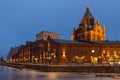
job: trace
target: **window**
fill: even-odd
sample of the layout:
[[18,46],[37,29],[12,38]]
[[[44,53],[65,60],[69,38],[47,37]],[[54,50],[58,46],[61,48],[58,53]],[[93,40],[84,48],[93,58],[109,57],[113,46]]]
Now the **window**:
[[62,57],[65,58],[66,56],[66,51],[64,49],[63,52]]

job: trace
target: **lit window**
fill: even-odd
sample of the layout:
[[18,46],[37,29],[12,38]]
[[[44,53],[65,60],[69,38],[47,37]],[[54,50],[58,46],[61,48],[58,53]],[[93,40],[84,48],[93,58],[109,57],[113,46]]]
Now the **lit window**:
[[66,54],[64,49],[63,52],[62,57],[66,57]]
[[103,54],[105,54],[105,50],[103,50]]

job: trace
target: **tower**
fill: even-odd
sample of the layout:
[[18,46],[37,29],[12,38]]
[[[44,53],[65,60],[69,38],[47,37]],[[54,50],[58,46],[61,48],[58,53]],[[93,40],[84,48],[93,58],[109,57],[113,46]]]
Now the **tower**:
[[73,31],[73,35],[72,33],[71,39],[74,41],[82,41],[80,40],[87,41],[96,41],[94,42],[99,41],[105,41],[106,39],[105,27],[101,26],[100,21],[95,21],[95,20],[90,10],[90,8],[88,5],[86,8],[86,11],[77,29],[74,28]]

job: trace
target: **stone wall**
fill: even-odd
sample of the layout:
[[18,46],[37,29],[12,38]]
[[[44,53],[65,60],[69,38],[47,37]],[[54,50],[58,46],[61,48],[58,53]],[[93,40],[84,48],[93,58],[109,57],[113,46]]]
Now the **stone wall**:
[[101,66],[97,66],[93,65],[94,66],[90,65],[92,66],[85,66],[75,65],[77,66],[69,65],[70,66],[66,65],[45,65],[31,64],[18,64],[8,63],[10,64],[6,63],[8,64],[3,63],[1,64],[0,62],[0,65],[13,67],[18,68],[22,68],[20,69],[25,68],[39,70],[45,72],[78,72],[82,73],[80,72],[93,73],[120,73],[120,66],[119,65],[109,66],[103,66],[105,65]]

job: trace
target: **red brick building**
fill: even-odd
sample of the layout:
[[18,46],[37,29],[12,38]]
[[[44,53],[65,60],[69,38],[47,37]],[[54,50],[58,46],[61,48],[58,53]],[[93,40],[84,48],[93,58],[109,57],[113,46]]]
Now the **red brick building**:
[[[19,50],[17,55],[13,55],[14,62],[25,63],[31,63],[48,64],[56,64],[71,63],[75,63],[79,64],[86,63],[92,63],[96,64],[101,63],[120,63],[120,41],[107,41],[106,38],[105,29],[102,25],[101,27],[99,22],[95,23],[94,22],[94,18],[89,10],[88,6],[85,15],[82,20],[78,28],[73,30],[72,40],[57,39],[53,39],[48,36],[47,39],[41,39],[34,42],[28,42],[24,45],[20,46]],[[84,30],[85,29],[87,30]]]
[[120,61],[120,41],[113,41],[97,42],[79,41],[75,41],[59,39],[52,39],[49,37],[48,36],[47,40],[41,40],[33,42],[28,43],[25,45],[20,47],[18,55],[13,55],[13,60],[14,62],[25,63],[31,63],[48,64],[56,64],[71,63],[75,63],[79,64],[86,63],[95,63],[93,64],[101,63],[118,62]]

